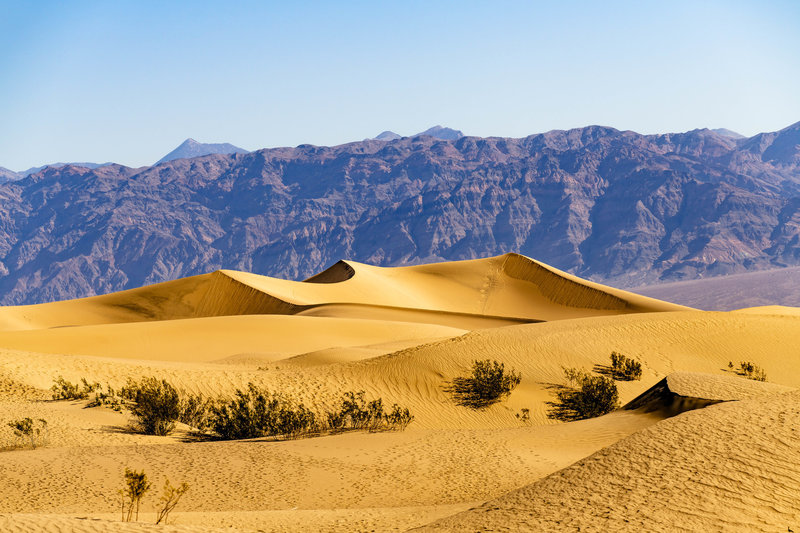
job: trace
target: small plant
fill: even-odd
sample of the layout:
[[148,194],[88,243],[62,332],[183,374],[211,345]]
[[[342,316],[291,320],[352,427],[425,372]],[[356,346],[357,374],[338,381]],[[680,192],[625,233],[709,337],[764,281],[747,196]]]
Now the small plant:
[[16,437],[29,443],[32,449],[36,448],[37,444],[44,445],[47,441],[47,422],[43,419],[34,420],[27,416],[26,418],[9,422],[7,425],[12,428]]
[[123,390],[123,396],[131,400],[132,404],[130,408],[132,415],[137,419],[139,428],[145,434],[165,436],[169,434],[175,427],[175,423],[181,415],[178,391],[165,380],[159,380],[153,377],[148,377],[137,383],[130,380]]
[[487,360],[475,360],[472,365],[471,376],[454,378],[452,382],[445,386],[445,390],[451,393],[458,404],[475,409],[483,409],[495,403],[508,396],[511,392],[521,381],[521,374],[516,373],[512,370],[506,371],[504,364],[497,361]]
[[51,388],[53,400],[80,400],[87,399],[92,392],[100,389],[100,383],[89,383],[85,378],[81,378],[81,384],[74,384],[64,379],[62,375],[53,381],[55,382]]
[[737,374],[746,378],[758,381],[766,381],[767,377],[765,370],[752,362],[746,361],[740,362],[739,368],[736,371]]
[[556,391],[557,401],[553,402],[548,402],[550,409],[547,416],[553,419],[568,421],[578,420],[596,417],[611,412],[619,406],[619,394],[615,381],[605,376],[594,376],[577,369],[563,369],[568,385]]
[[611,369],[614,379],[627,381],[640,380],[642,376],[642,367],[640,362],[630,358],[618,352],[612,351],[610,356],[612,364]]
[[517,419],[521,421],[522,423],[527,425],[530,424],[530,410],[527,408],[522,408],[519,413],[515,415]]
[[408,408],[402,408],[398,405],[394,403],[392,410],[385,417],[386,422],[389,430],[390,429],[401,431],[405,430],[408,425],[412,422],[414,418],[411,414]]
[[89,402],[86,406],[86,408],[91,408],[105,406],[117,412],[121,412],[124,406],[123,401],[116,393],[116,392],[108,383],[106,386],[106,392],[102,391],[98,385],[94,399]]
[[181,498],[189,489],[189,485],[184,481],[178,488],[172,486],[168,479],[166,479],[162,495],[160,499],[160,503],[155,524],[159,524],[163,521],[167,525],[169,513],[178,505]]
[[149,490],[151,486],[144,471],[140,472],[126,468],[124,476],[125,480],[125,487],[118,492],[122,498],[122,521],[127,522],[131,521],[135,513],[135,519],[138,521],[140,503],[142,498]]

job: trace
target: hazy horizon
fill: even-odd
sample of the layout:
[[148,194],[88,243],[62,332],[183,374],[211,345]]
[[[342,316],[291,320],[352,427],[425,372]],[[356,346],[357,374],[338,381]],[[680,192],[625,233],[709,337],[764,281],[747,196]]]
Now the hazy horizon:
[[188,137],[207,143],[227,142],[249,150],[303,144],[336,145],[373,136],[387,129],[406,136],[438,124],[462,130],[466,135],[516,137],[595,124],[647,134],[686,131],[697,128],[725,128],[747,135],[777,130],[800,120],[796,88],[800,83],[800,5],[785,1],[759,3],[714,1],[698,5],[687,1],[660,5],[623,2],[545,5],[511,2],[489,5],[474,3],[406,3],[400,6],[351,4],[323,5],[241,2],[232,7],[211,3],[154,3],[47,2],[2,5],[0,66],[5,82],[0,85],[0,110],[6,122],[0,137],[0,166],[18,171],[55,162],[114,162],[135,167],[153,163]]

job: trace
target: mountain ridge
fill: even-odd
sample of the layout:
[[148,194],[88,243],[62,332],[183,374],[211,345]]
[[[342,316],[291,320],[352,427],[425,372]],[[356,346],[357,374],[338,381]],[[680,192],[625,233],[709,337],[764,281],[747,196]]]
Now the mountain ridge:
[[674,134],[646,135],[599,126],[553,131],[517,139],[464,137],[448,141],[422,135],[387,141],[369,140],[331,147],[270,148],[244,154],[202,156],[136,169],[115,165],[89,169],[73,166],[45,169],[22,181],[0,185],[0,293],[3,304],[38,302],[98,294],[225,268],[295,279],[307,277],[344,258],[384,266],[475,258],[518,252],[570,273],[622,287],[766,269],[800,264],[800,164],[795,147],[800,128],[793,126],[738,142],[706,129]]
[[157,161],[154,165],[178,159],[187,159],[215,154],[225,154],[248,153],[248,151],[228,143],[201,143],[191,138],[186,138],[180,145]]

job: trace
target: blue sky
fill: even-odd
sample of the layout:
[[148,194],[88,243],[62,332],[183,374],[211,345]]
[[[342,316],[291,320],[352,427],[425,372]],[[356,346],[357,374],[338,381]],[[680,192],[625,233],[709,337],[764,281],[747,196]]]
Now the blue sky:
[[156,2],[0,1],[0,165],[15,170],[57,161],[113,161],[132,166],[151,164],[189,136],[203,142],[230,142],[247,149],[308,143],[330,145],[371,137],[388,128],[406,136],[438,123],[457,128],[470,135],[519,137],[543,131],[600,124],[647,133],[690,130],[699,127],[726,127],[748,135],[779,129],[800,120],[800,2],[792,1],[466,2]]

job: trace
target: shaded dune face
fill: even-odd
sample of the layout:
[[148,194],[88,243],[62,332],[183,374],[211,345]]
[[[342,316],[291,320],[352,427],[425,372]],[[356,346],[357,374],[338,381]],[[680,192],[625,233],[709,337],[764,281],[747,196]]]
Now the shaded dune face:
[[0,310],[0,329],[74,326],[96,324],[222,316],[267,314],[282,315],[312,314],[316,307],[338,305],[349,306],[349,315],[367,319],[376,314],[386,319],[389,309],[396,309],[399,321],[411,318],[410,310],[426,311],[429,317],[421,321],[433,320],[436,313],[511,318],[515,323],[637,312],[680,310],[685,308],[585,281],[518,254],[508,254],[494,258],[406,267],[386,268],[342,261],[301,283],[241,272],[225,270],[102,296],[40,305],[9,307]]

